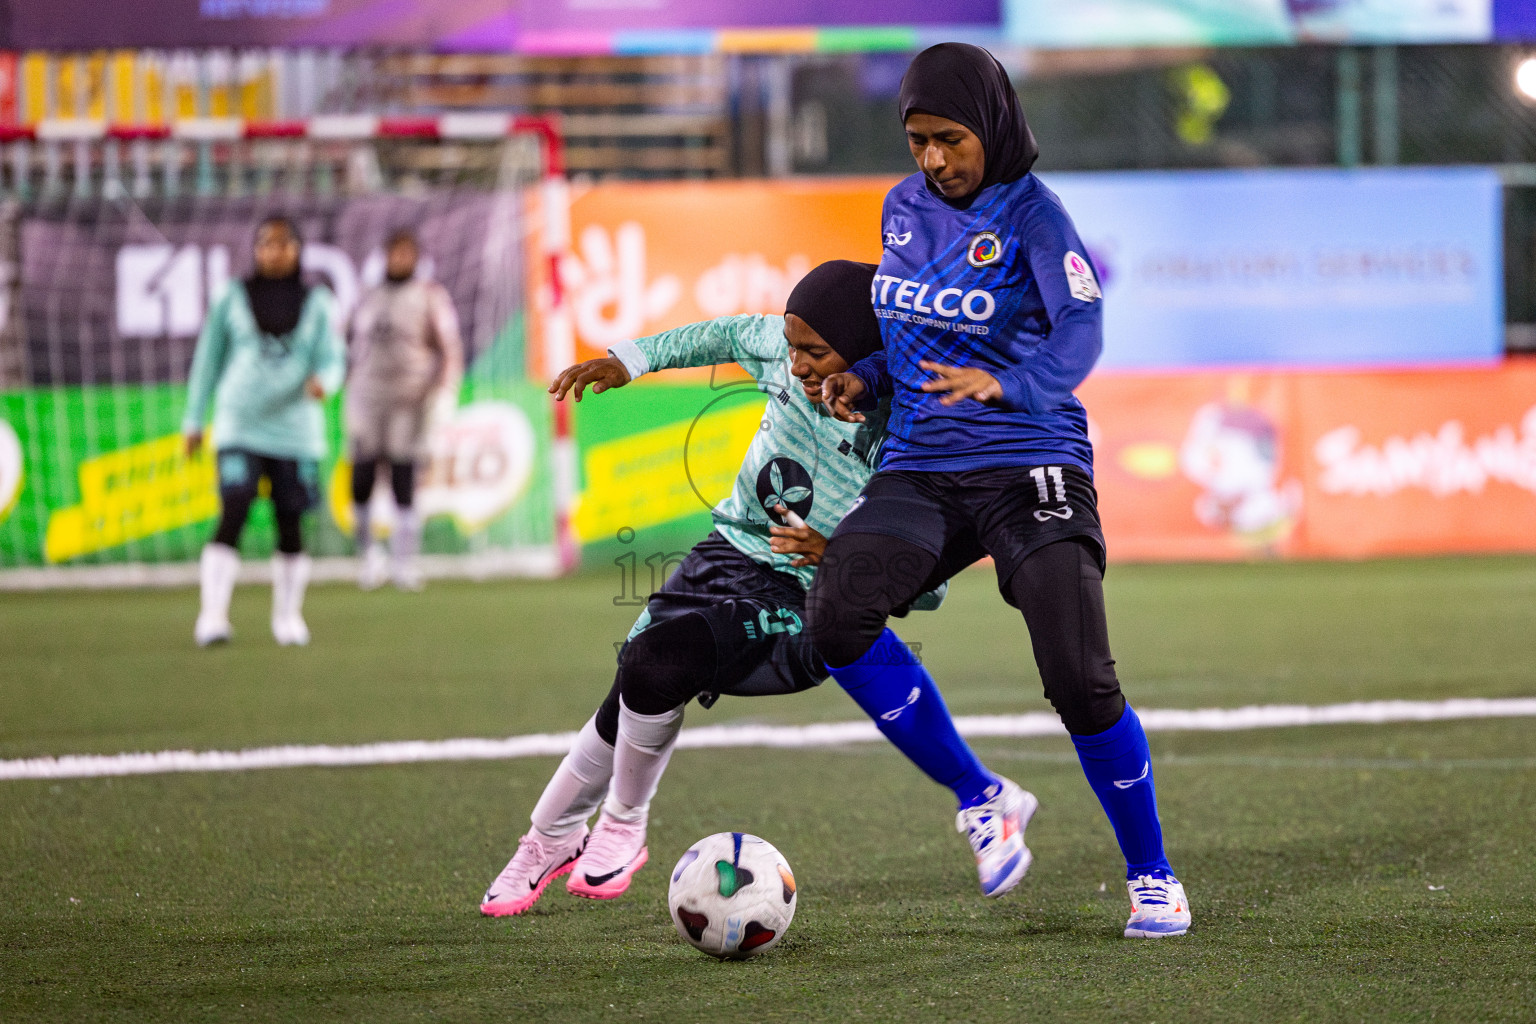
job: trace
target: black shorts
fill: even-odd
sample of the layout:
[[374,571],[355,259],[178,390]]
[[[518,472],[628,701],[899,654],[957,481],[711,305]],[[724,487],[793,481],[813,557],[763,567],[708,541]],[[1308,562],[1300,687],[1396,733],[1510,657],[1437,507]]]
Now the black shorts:
[[320,496],[318,464],[313,460],[278,458],[240,449],[227,448],[218,450],[217,459],[220,494],[225,501],[237,500],[248,504],[258,496],[260,480],[265,477],[269,483],[271,499],[276,512],[288,514],[301,514],[318,506]]
[[1096,552],[1101,572],[1105,569],[1105,545],[1097,509],[1095,488],[1087,473],[1072,464],[981,469],[955,472],[879,471],[873,476],[833,534],[879,534],[898,538],[937,556],[938,564],[919,592],[931,589],[987,554],[995,560],[999,589],[1009,601],[1008,581],[1028,556],[1046,545],[1072,538],[1086,538]]
[[790,694],[817,686],[827,678],[827,669],[812,647],[805,626],[805,592],[795,578],[758,564],[714,531],[694,547],[661,589],[650,596],[641,628],[691,613],[703,616],[715,640],[715,679],[701,682],[700,704],[708,708],[720,695],[751,696]]

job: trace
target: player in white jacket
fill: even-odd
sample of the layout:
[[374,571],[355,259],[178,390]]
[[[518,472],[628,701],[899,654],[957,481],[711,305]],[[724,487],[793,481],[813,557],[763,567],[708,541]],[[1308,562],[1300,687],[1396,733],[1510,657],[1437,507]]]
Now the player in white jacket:
[[368,590],[384,582],[387,558],[373,536],[369,504],[380,463],[387,463],[397,513],[391,539],[391,576],[402,590],[421,586],[414,559],[420,547],[421,522],[413,504],[417,467],[425,460],[428,424],[435,404],[456,401],[464,360],[458,321],[450,295],[441,284],[418,276],[419,244],[413,232],[402,230],[391,235],[387,243],[386,280],[363,296],[350,322],[351,366],[346,406],[346,419],[352,463],[352,485],[356,546],[363,561],[359,584]]

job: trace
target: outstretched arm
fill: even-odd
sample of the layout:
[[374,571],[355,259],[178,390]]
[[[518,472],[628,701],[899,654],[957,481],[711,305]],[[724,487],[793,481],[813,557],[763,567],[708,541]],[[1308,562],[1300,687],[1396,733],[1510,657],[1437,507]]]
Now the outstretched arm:
[[622,387],[633,379],[624,363],[617,358],[610,356],[600,359],[590,360],[570,366],[558,374],[547,390],[560,402],[573,388],[575,392],[575,401],[580,402],[586,388],[590,387],[595,395],[612,388]]
[[609,357],[581,362],[559,373],[548,390],[560,400],[573,389],[578,402],[588,386],[596,394],[622,386],[644,374],[656,370],[738,363],[755,379],[761,379],[772,365],[783,361],[787,355],[787,345],[782,336],[782,318],[750,315],[715,318],[610,347]]

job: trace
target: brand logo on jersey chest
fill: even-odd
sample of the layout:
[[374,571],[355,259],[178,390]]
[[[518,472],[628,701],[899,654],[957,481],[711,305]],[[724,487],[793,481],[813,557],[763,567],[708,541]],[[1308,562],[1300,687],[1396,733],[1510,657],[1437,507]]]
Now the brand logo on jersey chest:
[[782,526],[789,524],[775,509],[781,505],[803,519],[811,512],[814,495],[814,484],[810,473],[797,461],[783,456],[772,459],[761,469],[756,482],[756,493],[761,506],[775,524]]
[[972,238],[967,251],[967,260],[972,267],[983,268],[998,263],[1003,257],[1003,246],[999,236],[989,231],[980,233]]

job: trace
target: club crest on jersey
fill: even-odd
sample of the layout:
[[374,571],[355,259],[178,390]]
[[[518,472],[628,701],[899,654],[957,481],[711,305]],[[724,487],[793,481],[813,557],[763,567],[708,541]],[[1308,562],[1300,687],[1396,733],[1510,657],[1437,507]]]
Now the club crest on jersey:
[[1096,279],[1093,269],[1086,259],[1075,252],[1069,250],[1064,257],[1064,267],[1072,297],[1081,301],[1091,302],[1103,296]]
[[967,259],[971,266],[981,268],[995,264],[1001,260],[1003,253],[1002,243],[998,236],[991,232],[982,232],[972,238],[967,251]]

